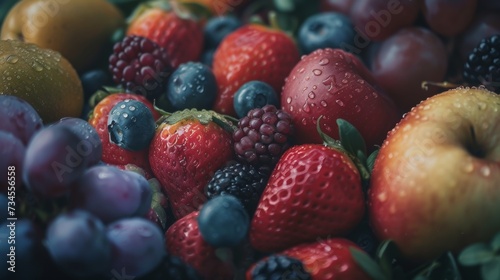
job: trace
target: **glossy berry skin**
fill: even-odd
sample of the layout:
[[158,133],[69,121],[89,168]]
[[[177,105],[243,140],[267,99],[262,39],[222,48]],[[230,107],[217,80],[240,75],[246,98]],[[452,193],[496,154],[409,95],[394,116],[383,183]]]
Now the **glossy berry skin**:
[[148,147],[140,151],[130,151],[111,143],[108,130],[108,117],[113,107],[121,101],[128,99],[141,101],[150,109],[155,119],[159,119],[159,114],[155,110],[152,103],[143,96],[135,94],[119,93],[115,93],[107,96],[96,105],[88,121],[97,131],[103,147],[102,161],[108,164],[122,166],[129,164],[133,164],[145,170],[145,172],[151,176],[151,172],[148,157]]
[[279,100],[278,95],[274,89],[268,84],[260,81],[251,81],[242,85],[236,92],[234,96],[234,109],[238,118],[246,116],[249,111],[255,108],[260,108],[268,104],[274,105],[275,107],[279,108]]
[[366,280],[372,279],[354,260],[350,252],[350,248],[361,250],[355,243],[343,238],[330,238],[317,241],[313,243],[307,243],[295,246],[279,253],[301,261],[306,271],[311,275],[311,279],[338,280],[349,280],[353,279]]
[[129,92],[140,94],[146,96],[151,100],[161,95],[164,91],[164,86],[168,78],[172,71],[172,67],[170,59],[165,49],[164,49],[150,39],[138,36],[131,35],[124,38],[113,46],[113,53],[109,58],[109,69],[113,76],[114,82],[121,85]]
[[97,132],[94,127],[90,125],[87,121],[79,118],[69,117],[65,117],[54,123],[53,125],[61,125],[67,127],[77,135],[79,136],[80,140],[80,145],[84,147],[89,166],[92,166],[97,164],[101,161],[102,157],[102,143]]
[[115,222],[107,226],[106,231],[107,237],[111,244],[113,252],[113,257],[111,267],[119,273],[124,270],[126,274],[134,278],[143,276],[150,272],[159,265],[162,260],[166,255],[164,245],[163,235],[160,229],[152,222],[143,218],[133,218],[123,219]]
[[46,198],[52,198],[61,196],[67,193],[76,181],[80,179],[82,175],[88,166],[88,159],[86,156],[86,150],[80,141],[80,137],[73,132],[68,127],[62,126],[50,126],[44,128],[35,135],[27,148],[23,163],[22,178],[25,185],[38,196]]
[[275,254],[261,260],[254,265],[247,273],[246,280],[257,280],[278,279],[282,279],[286,277],[286,279],[291,279],[312,280],[311,275],[305,271],[303,264],[299,260],[283,255]]
[[231,15],[222,15],[224,16],[213,17],[208,20],[204,27],[203,34],[204,32],[204,46],[205,50],[216,49],[225,37],[237,29],[242,26],[242,22],[236,17]]
[[165,235],[165,246],[169,254],[177,256],[186,263],[191,266],[201,275],[206,279],[215,279],[226,280],[233,279],[233,272],[231,266],[217,257],[215,248],[207,243],[203,238],[199,230],[197,219],[199,212],[195,211],[183,217],[175,222],[167,231]]
[[158,278],[158,280],[162,279],[179,280],[201,280],[203,279],[195,269],[191,266],[187,264],[178,257],[173,255],[168,255],[165,259],[162,265],[164,269],[164,273],[162,278]]
[[332,12],[323,12],[325,13],[316,14],[311,16],[300,26],[298,38],[299,45],[303,54],[308,54],[318,49],[327,48],[339,48],[344,49],[348,45],[354,45],[354,38],[356,34],[351,19],[347,16],[340,13]]
[[252,221],[249,235],[252,246],[259,251],[268,252],[276,252],[304,242],[308,242],[331,235],[340,235],[348,233],[360,222],[364,214],[365,204],[359,172],[348,156],[337,150],[318,144],[305,144],[291,147],[283,155],[274,170],[263,193]]
[[113,166],[102,165],[87,169],[81,179],[71,193],[71,207],[85,210],[99,218],[105,223],[110,223],[119,219],[135,216],[144,216],[151,205],[152,193],[145,178],[130,171],[121,170]]
[[139,151],[147,148],[155,132],[155,120],[151,111],[144,103],[136,100],[127,99],[117,103],[112,109],[108,117],[108,130],[111,143],[115,144],[125,149],[133,151]]
[[166,96],[174,110],[193,109],[210,109],[214,103],[218,88],[213,72],[209,67],[199,62],[186,62],[188,63],[181,64],[171,75],[168,80]]
[[210,119],[200,120],[195,117],[210,114],[210,111],[184,110],[173,114],[162,121],[157,128],[156,133],[151,143],[149,155],[152,171],[161,184],[171,203],[172,209],[176,218],[180,218],[195,210],[207,200],[204,194],[204,188],[215,172],[227,162],[233,158],[231,134]]
[[357,57],[340,49],[319,49],[308,55],[303,57],[290,73],[284,86],[281,95],[282,110],[290,115],[295,128],[295,138],[298,143],[323,143],[316,129],[317,119],[322,115],[321,130],[335,139],[339,139],[338,128],[336,121],[339,117],[353,124],[358,129],[365,140],[366,144],[369,149],[381,143],[385,138],[388,131],[392,129],[402,116],[392,101],[377,88],[373,76]]
[[19,138],[24,145],[28,144],[32,136],[43,127],[43,121],[37,112],[29,103],[18,97],[11,95],[0,94],[0,119],[2,120],[0,123],[0,130],[12,133],[15,137]]
[[235,197],[231,195],[221,195],[206,202],[199,211],[198,220],[199,229],[204,240],[211,245],[215,247],[228,247],[235,246],[241,243],[244,239],[246,237],[249,226],[249,217],[242,203]]
[[237,198],[244,206],[249,216],[253,216],[254,213],[261,195],[266,185],[268,177],[269,177],[267,172],[262,172],[252,165],[244,163],[235,162],[223,167],[215,172],[214,176],[210,180],[205,189],[205,193],[208,199],[211,199],[223,195],[231,195]]
[[244,83],[254,80],[265,82],[272,86],[276,92],[280,92],[286,77],[299,60],[299,51],[293,40],[282,31],[273,30],[259,25],[250,24],[242,27],[228,35],[221,43],[214,54],[213,69],[219,88],[218,94],[213,109],[220,113],[236,116],[233,102],[235,93]]
[[190,61],[197,61],[203,49],[203,30],[199,22],[193,19],[179,17],[175,12],[165,10],[156,7],[146,9],[132,20],[127,29],[127,35],[135,35],[145,37],[153,41],[165,49],[171,61],[171,65],[175,69],[181,64]]
[[[11,192],[13,191],[20,190],[20,186],[22,185],[22,181],[16,180],[9,180],[9,178],[16,178],[15,175],[18,174],[22,174],[23,166],[23,162],[26,151],[26,149],[21,140],[16,137],[11,133],[4,131],[0,131],[0,147],[3,147],[0,151],[0,168],[5,171],[0,174],[0,193],[8,194],[9,188]],[[10,185],[9,183],[13,184],[15,185]],[[7,204],[4,206],[7,207]],[[14,168],[12,171],[12,167]]]
[[96,91],[102,89],[103,86],[111,85],[113,81],[111,76],[109,72],[101,69],[94,69],[96,70],[91,70],[84,73],[80,76],[80,78],[84,92],[86,98],[90,98]]
[[55,263],[62,269],[69,274],[74,276],[85,277],[100,275],[108,271],[111,260],[111,246],[107,237],[104,224],[96,217],[84,211],[78,210],[58,215],[49,225],[47,229],[45,243],[50,254]]

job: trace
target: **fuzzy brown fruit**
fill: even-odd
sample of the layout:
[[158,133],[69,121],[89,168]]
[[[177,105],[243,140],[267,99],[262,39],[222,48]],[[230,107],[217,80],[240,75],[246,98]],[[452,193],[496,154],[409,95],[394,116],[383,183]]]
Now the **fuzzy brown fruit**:
[[0,39],[13,39],[35,44],[43,48],[47,48],[60,52],[73,66],[79,72],[86,70],[101,59],[104,51],[114,31],[125,24],[123,15],[115,6],[105,0],[24,0],[17,3],[8,13],[2,26]]
[[2,73],[0,85],[0,94],[14,95],[23,99],[29,103],[35,108],[45,124],[56,121],[63,117],[80,117],[83,106],[83,89],[77,73],[69,62],[57,52],[47,49],[42,49],[35,45],[15,40],[0,40],[0,73]]

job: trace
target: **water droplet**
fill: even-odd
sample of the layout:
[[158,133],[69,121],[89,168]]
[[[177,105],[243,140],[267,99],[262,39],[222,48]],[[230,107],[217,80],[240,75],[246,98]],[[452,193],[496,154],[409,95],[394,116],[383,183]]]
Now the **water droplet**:
[[319,76],[323,73],[322,72],[320,69],[314,69],[313,72],[314,75]]
[[288,104],[290,104],[292,100],[291,97],[287,97],[286,102]]
[[314,90],[318,89],[317,88],[317,86],[315,85],[311,88]]
[[310,79],[310,77],[308,76],[304,79],[307,81],[311,80]]
[[424,107],[423,105],[423,110],[429,110],[430,109],[430,105],[425,105]]
[[356,113],[359,113],[361,111],[361,107],[359,105],[355,105],[355,107],[354,108]]
[[323,58],[319,61],[319,65],[324,66],[328,64],[330,63],[328,62],[330,62],[328,58]]
[[481,168],[480,171],[482,175],[486,177],[490,175],[491,171],[489,167],[490,166],[485,166]]
[[17,63],[19,60],[18,56],[16,55],[9,55],[6,60],[8,63],[13,64]]
[[349,79],[351,77],[351,73],[347,72],[346,71],[344,75],[345,77],[345,78]]
[[308,104],[307,103],[303,105],[303,110],[304,112],[309,113],[310,112],[310,108]]
[[315,98],[315,94],[312,90],[311,92],[309,92],[308,96],[310,99],[314,99]]
[[307,125],[307,121],[306,118],[302,118],[301,122],[303,125]]
[[326,101],[322,100],[321,102],[320,100],[320,105],[323,107],[327,107],[327,105],[328,105]]
[[334,101],[340,106],[344,106],[344,105],[343,101],[339,100]]
[[41,64],[39,62],[35,61],[34,63],[33,61],[32,67],[35,71],[39,72],[43,70],[43,68]]
[[393,153],[389,153],[388,158],[391,159],[393,158]]
[[305,68],[302,68],[298,69],[299,74],[300,73],[303,73],[305,70]]
[[122,104],[123,105],[120,105],[121,110],[122,109],[126,108],[126,105]]
[[374,98],[378,98],[378,94],[376,92],[372,92],[373,99]]
[[382,202],[386,201],[387,197],[386,193],[385,192],[381,192],[383,193],[380,193],[377,197],[380,202]]
[[133,106],[129,106],[129,110],[131,111],[135,111],[137,109]]
[[203,93],[204,91],[204,87],[201,85],[199,85],[196,87],[196,91],[199,93]]
[[479,102],[478,105],[480,110],[482,110],[486,109],[487,105],[487,104],[483,102]]
[[123,113],[123,117],[126,118],[128,117],[128,114],[127,113]]
[[348,82],[348,80],[346,79],[342,79],[341,82],[345,84],[349,83]]

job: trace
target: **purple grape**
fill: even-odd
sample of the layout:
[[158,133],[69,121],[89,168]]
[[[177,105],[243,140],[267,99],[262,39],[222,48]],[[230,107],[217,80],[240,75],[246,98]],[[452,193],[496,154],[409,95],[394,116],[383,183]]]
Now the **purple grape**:
[[28,103],[22,99],[11,95],[4,95],[0,94],[0,119],[2,120],[0,123],[0,130],[9,132],[21,140],[24,145],[27,145],[34,134],[44,126],[41,118],[34,108]]
[[89,166],[93,166],[101,161],[103,148],[102,147],[102,143],[98,134],[94,127],[89,123],[83,119],[70,117],[65,117],[67,118],[63,118],[58,122],[54,125],[62,125],[66,126],[72,130],[76,134],[80,137],[80,141],[79,145],[83,148],[84,154],[88,158],[88,162]]
[[29,280],[42,279],[42,274],[44,266],[43,260],[46,259],[46,252],[42,245],[42,237],[41,230],[31,220],[25,219],[14,221],[8,221],[0,225],[0,279],[10,279],[14,280],[29,279]]
[[26,149],[22,142],[10,132],[0,131],[0,147],[2,147],[0,151],[0,193],[6,193],[18,190],[22,183],[20,179],[21,170],[23,170],[23,160],[25,155]]
[[152,222],[143,218],[128,218],[110,224],[107,229],[107,235],[113,247],[113,260],[111,273],[124,273],[132,277],[140,277],[150,272],[158,266],[166,255],[166,251],[164,245],[163,235],[160,229]]
[[85,157],[86,153],[80,142],[80,138],[66,126],[50,126],[43,129],[34,135],[26,151],[22,173],[23,177],[23,181],[29,189],[39,196],[47,198],[51,198],[60,196],[68,192],[70,188],[82,175],[88,165],[88,159]]
[[127,171],[121,170],[113,166],[108,166],[104,165],[89,168],[75,187],[70,196],[72,208],[79,208],[88,211],[99,218],[105,223],[110,223],[119,219],[134,216],[145,216],[151,204],[152,194],[146,179],[140,175],[131,171]]
[[76,210],[57,216],[48,226],[46,234],[45,244],[53,260],[62,270],[71,275],[78,277],[86,277],[102,275],[108,271],[111,263],[111,246],[106,234],[106,227],[98,218],[87,212],[79,210]]

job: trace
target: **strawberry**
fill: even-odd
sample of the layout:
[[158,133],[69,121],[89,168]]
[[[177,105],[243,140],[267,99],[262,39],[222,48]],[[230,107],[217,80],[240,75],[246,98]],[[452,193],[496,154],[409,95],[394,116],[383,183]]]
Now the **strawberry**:
[[196,210],[206,199],[204,189],[216,171],[233,158],[232,141],[232,133],[219,125],[224,123],[227,129],[231,125],[225,122],[224,117],[212,111],[200,111],[193,109],[176,112],[163,118],[157,128],[156,133],[150,145],[149,159],[153,173],[162,185],[164,193],[169,197],[172,209],[176,218],[180,218]]
[[371,279],[368,275],[354,260],[350,252],[350,248],[361,250],[355,243],[343,238],[328,238],[330,239],[320,240],[316,242],[307,244],[302,244],[286,250],[280,253],[281,254],[300,260],[304,266],[305,270],[310,274],[312,280],[349,280],[354,279],[358,280]]
[[294,123],[297,143],[321,143],[321,139],[316,132],[316,122],[319,117],[323,115],[322,130],[330,134],[334,139],[338,137],[336,120],[340,118],[345,119],[359,129],[369,148],[382,143],[388,133],[401,118],[396,106],[375,84],[373,76],[357,57],[340,49],[319,49],[302,58],[290,73],[281,93],[281,105],[283,110],[290,114]]
[[199,230],[197,221],[198,211],[195,211],[176,221],[167,231],[165,235],[166,245],[166,249],[169,254],[179,257],[186,263],[190,265],[208,280],[209,279],[219,280],[232,279],[232,268],[230,264],[224,262],[217,257],[215,248],[206,243]]
[[318,238],[329,236],[339,236],[347,233],[359,223],[364,215],[365,207],[364,195],[361,183],[361,176],[357,168],[348,155],[340,150],[319,144],[304,144],[291,147],[283,154],[273,172],[263,193],[252,221],[249,236],[252,246],[259,251],[268,252],[276,252],[304,242],[313,241]]
[[196,20],[192,18],[182,17],[172,10],[156,6],[147,7],[141,6],[134,16],[127,29],[127,35],[135,35],[145,37],[153,41],[165,49],[171,61],[172,66],[175,68],[181,64],[190,61],[197,61],[202,51],[203,45],[203,30],[201,24]]
[[235,92],[245,83],[254,80],[265,82],[272,86],[276,92],[280,92],[286,77],[299,60],[299,52],[297,47],[293,40],[282,31],[269,28],[260,25],[252,24],[248,24],[229,34],[221,43],[214,54],[213,65],[213,71],[217,81],[219,89],[218,94],[213,109],[218,112],[234,116],[236,115],[233,105],[233,100]]
[[102,142],[103,151],[102,156],[102,161],[108,164],[115,165],[125,170],[125,166],[131,164],[143,169],[147,177],[151,177],[151,171],[148,158],[148,149],[137,151],[132,151],[124,149],[115,144],[111,143],[108,130],[108,116],[114,105],[126,99],[131,99],[143,102],[152,112],[155,119],[158,119],[160,115],[155,110],[151,102],[144,97],[136,94],[122,93],[112,93],[101,100],[94,108],[90,116],[88,121],[96,130]]

